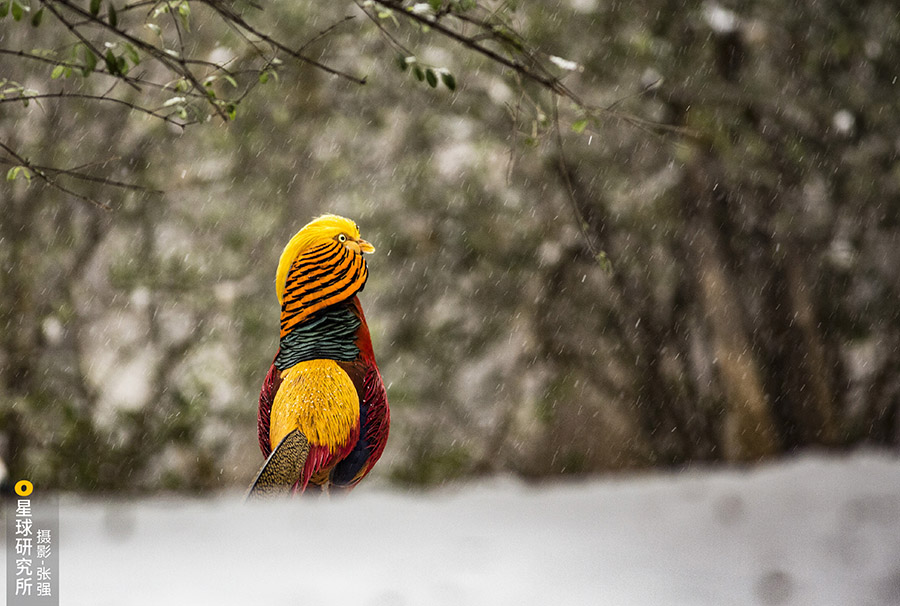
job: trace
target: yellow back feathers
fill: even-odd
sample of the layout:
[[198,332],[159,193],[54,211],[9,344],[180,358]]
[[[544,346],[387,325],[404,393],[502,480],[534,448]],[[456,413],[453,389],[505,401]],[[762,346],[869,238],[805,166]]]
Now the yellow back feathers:
[[285,247],[280,258],[276,274],[276,292],[279,303],[283,303],[286,280],[291,267],[298,256],[311,247],[332,240],[337,240],[358,252],[371,253],[375,250],[368,242],[361,240],[358,226],[352,221],[346,218],[331,214],[327,214],[316,218],[310,222],[294,235]]
[[276,447],[286,435],[298,428],[312,446],[327,446],[331,455],[349,444],[354,428],[358,427],[360,411],[358,394],[352,381],[345,371],[332,360],[311,360],[297,364],[282,372],[283,381],[276,395],[271,409],[270,442],[272,448]]

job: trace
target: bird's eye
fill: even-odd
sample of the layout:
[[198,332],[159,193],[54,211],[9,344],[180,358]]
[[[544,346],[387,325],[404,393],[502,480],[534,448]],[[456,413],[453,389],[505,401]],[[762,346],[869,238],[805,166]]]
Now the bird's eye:
[[347,239],[347,237],[343,234],[339,234],[337,238],[339,242],[345,242]]

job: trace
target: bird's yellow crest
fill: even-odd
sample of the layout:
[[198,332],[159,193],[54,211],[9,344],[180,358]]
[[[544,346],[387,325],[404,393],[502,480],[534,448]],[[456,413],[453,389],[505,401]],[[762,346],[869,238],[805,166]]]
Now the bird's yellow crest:
[[298,255],[312,246],[330,240],[336,240],[344,236],[342,240],[347,247],[363,253],[371,253],[375,250],[373,246],[360,238],[358,226],[352,220],[333,214],[326,214],[312,220],[293,236],[284,249],[280,258],[276,274],[276,292],[279,303],[283,303],[283,298],[287,276],[292,264]]

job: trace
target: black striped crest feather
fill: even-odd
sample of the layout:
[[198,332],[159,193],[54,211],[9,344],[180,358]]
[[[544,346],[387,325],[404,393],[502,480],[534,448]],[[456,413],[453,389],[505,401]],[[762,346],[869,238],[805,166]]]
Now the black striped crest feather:
[[368,275],[366,263],[362,254],[351,250],[342,243],[335,240],[329,240],[312,247],[300,254],[292,264],[287,276],[283,299],[281,315],[281,335],[282,339],[296,327],[309,319],[318,312],[332,305],[349,299],[364,288]]

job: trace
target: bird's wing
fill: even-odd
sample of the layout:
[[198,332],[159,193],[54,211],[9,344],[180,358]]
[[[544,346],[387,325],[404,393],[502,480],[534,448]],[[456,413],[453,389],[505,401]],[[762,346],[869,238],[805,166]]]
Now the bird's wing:
[[272,448],[270,437],[270,421],[271,409],[282,380],[281,373],[273,362],[264,381],[260,394],[258,408],[258,421],[257,426],[259,443],[263,456],[267,458],[271,454]]
[[348,372],[353,379],[360,397],[360,427],[359,438],[350,452],[332,469],[331,482],[336,486],[352,488],[364,477],[379,459],[384,449],[388,435],[390,422],[389,409],[384,385],[380,374],[374,362],[369,364],[341,365],[345,368],[351,368]]
[[284,437],[265,462],[250,487],[247,495],[247,499],[288,494],[291,490],[293,485],[300,480],[310,449],[309,443],[305,435],[295,428]]

